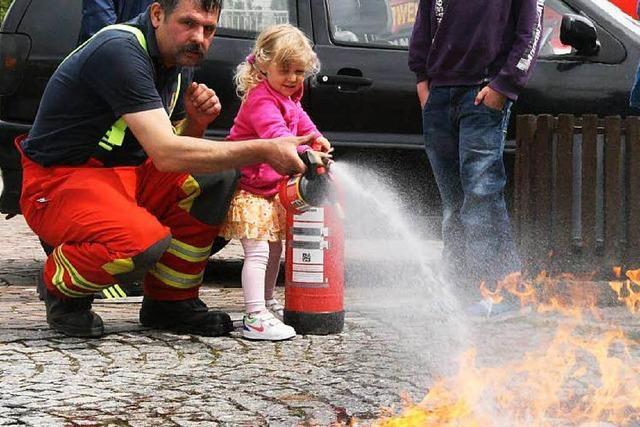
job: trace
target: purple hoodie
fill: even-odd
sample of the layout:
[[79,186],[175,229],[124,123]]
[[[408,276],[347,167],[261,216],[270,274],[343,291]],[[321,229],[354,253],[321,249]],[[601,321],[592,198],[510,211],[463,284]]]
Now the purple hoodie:
[[428,80],[431,86],[456,86],[475,85],[488,83],[490,87],[515,101],[530,76],[540,45],[544,0],[420,0],[409,48],[409,68],[417,75],[418,81]]

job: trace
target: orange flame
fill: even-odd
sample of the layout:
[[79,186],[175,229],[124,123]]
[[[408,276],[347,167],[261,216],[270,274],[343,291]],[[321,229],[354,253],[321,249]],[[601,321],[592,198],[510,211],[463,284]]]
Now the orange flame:
[[640,270],[630,270],[625,273],[629,280],[609,282],[611,288],[617,296],[617,300],[625,304],[629,311],[633,313],[640,313]]
[[[553,279],[543,272],[530,283],[523,283],[520,276],[510,275],[498,284],[494,292],[481,283],[482,296],[499,303],[506,291],[518,297],[522,305],[534,305],[539,313],[557,313],[569,317],[560,326],[551,342],[542,349],[525,354],[524,358],[498,367],[477,367],[476,349],[471,349],[462,354],[458,375],[436,382],[422,401],[416,404],[407,403],[399,414],[387,413],[372,425],[379,427],[399,427],[418,426],[441,427],[465,426],[490,427],[495,426],[552,427],[560,425],[584,425],[588,423],[612,423],[618,426],[640,425],[640,363],[632,357],[630,349],[634,344],[620,329],[609,330],[595,337],[580,336],[585,308],[598,319],[600,314],[596,308],[601,289],[567,274]],[[610,287],[634,314],[640,312],[640,270],[626,272],[627,282],[611,282]]]
[[[623,425],[640,421],[640,367],[633,365],[628,350],[628,342],[621,331],[609,331],[596,342],[574,336],[572,327],[562,327],[547,350],[527,354],[524,360],[496,368],[481,368],[475,365],[475,350],[470,350],[463,355],[459,374],[454,378],[438,382],[420,403],[406,408],[398,417],[383,417],[373,425],[380,427],[421,426],[468,426],[489,427],[498,425],[554,427],[570,421],[573,426],[593,421],[606,422]],[[585,377],[590,373],[598,378],[589,385]],[[610,354],[622,348],[623,358],[618,358]],[[596,360],[597,372],[590,365],[592,360]]]
[[623,269],[619,266],[614,266],[612,270],[613,270],[613,273],[617,279],[621,278],[622,270]]

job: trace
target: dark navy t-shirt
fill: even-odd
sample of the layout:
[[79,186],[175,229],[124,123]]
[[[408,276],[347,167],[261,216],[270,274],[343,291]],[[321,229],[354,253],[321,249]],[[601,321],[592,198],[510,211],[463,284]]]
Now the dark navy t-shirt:
[[171,119],[175,121],[185,117],[182,97],[192,77],[192,70],[178,67],[166,69],[157,62],[159,56],[154,32],[146,13],[133,22],[146,35],[148,54],[142,47],[133,33],[123,30],[107,30],[96,35],[84,46],[65,60],[54,73],[47,85],[33,126],[28,137],[22,144],[23,151],[31,160],[44,166],[85,164],[89,159],[96,159],[105,166],[138,165],[148,157],[128,128],[123,144],[109,152],[99,145],[100,140],[122,114],[165,108],[169,114],[171,100],[177,88],[177,75],[182,70],[182,87]]

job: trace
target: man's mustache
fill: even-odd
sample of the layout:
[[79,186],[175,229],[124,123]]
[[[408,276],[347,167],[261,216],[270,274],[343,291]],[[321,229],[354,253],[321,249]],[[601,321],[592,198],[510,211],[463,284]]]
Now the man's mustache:
[[179,50],[180,53],[191,53],[196,54],[202,57],[203,56],[205,55],[205,51],[203,47],[197,44],[193,43],[189,44],[181,47]]

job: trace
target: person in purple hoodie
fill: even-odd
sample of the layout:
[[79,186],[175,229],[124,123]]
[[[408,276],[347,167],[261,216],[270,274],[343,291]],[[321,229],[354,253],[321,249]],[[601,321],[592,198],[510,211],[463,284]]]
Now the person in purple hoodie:
[[[443,257],[446,275],[450,281],[456,275],[475,287],[481,283],[488,289],[496,288],[501,280],[511,274],[520,274],[521,264],[512,236],[503,191],[507,180],[502,156],[511,107],[529,78],[539,50],[544,0],[420,0],[409,48],[409,67],[417,75],[417,92],[423,111],[423,126],[426,150],[441,196],[443,207],[442,233],[444,244]],[[468,308],[470,314],[488,316],[515,309],[514,301],[504,297],[500,302],[487,298]]]

